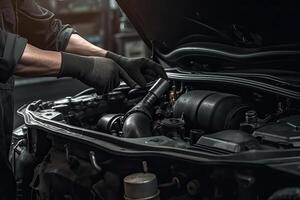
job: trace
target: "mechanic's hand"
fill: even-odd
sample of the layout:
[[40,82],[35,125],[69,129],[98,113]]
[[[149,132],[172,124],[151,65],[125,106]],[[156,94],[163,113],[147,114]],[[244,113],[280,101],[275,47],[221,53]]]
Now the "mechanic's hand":
[[111,59],[113,60],[121,66],[134,81],[142,87],[145,87],[147,82],[153,81],[154,80],[158,78],[163,78],[167,79],[167,76],[162,66],[149,59],[145,58],[129,58],[118,55],[112,52],[107,52],[106,57]]
[[88,85],[95,88],[99,93],[106,93],[110,91],[119,86],[121,77],[128,85],[134,85],[134,83],[127,73],[116,63],[111,59],[96,57],[87,57],[70,54],[66,53],[62,53],[62,60],[63,60],[61,69],[60,73],[57,77],[67,77],[65,76],[76,78]]

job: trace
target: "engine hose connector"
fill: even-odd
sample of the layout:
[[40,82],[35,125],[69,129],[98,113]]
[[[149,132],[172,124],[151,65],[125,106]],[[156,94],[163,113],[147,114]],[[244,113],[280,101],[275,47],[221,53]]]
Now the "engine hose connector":
[[152,113],[153,107],[157,100],[165,94],[165,93],[169,88],[169,83],[167,80],[160,78],[152,87],[149,91],[147,95],[133,108],[124,116],[123,135],[123,137],[129,138],[133,138],[150,137],[152,134]]

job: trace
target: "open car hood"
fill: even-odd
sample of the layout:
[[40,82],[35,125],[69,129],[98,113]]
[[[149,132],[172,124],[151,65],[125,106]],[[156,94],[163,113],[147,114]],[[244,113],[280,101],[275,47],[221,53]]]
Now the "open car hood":
[[279,61],[282,63],[291,62],[298,62],[300,47],[300,29],[297,24],[298,19],[300,19],[300,2],[295,0],[289,1],[256,1],[250,0],[242,1],[232,0],[228,1],[206,0],[191,0],[187,1],[179,0],[117,0],[118,3],[145,42],[149,47],[153,47],[158,55],[168,61],[172,61],[187,54],[201,56],[208,58],[224,60],[236,63],[262,63],[273,63]]

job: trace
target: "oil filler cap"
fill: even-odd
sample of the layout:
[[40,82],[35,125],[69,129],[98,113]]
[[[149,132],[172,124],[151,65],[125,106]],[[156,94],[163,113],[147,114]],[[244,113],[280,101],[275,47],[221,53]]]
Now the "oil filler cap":
[[158,188],[158,185],[156,175],[151,173],[136,173],[128,176],[124,178],[124,190],[125,192],[124,196],[125,200],[160,200],[159,196],[160,192]]

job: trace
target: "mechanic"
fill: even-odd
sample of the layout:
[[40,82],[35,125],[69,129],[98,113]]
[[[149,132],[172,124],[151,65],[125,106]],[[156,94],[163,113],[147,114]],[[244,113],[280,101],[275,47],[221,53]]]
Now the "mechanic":
[[0,0],[0,35],[1,39],[0,56],[0,164],[0,199],[15,199],[15,183],[8,159],[9,150],[11,142],[11,137],[13,126],[13,98],[12,93],[14,85],[13,75],[28,77],[43,76],[66,77],[73,77],[94,88],[100,93],[105,93],[113,89],[119,85],[121,79],[131,87],[139,86],[144,87],[148,81],[154,80],[158,77],[166,77],[165,73],[161,66],[146,58],[129,59],[100,48],[90,43],[84,39],[69,25],[63,25],[61,21],[55,18],[54,14],[38,5],[32,0]]

